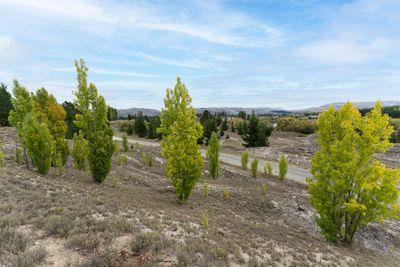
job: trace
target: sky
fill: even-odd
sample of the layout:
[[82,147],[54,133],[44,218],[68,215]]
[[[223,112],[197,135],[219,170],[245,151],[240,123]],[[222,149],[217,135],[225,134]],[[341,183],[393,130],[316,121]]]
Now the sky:
[[89,81],[95,83],[109,105],[118,108],[142,107],[158,109],[162,107],[166,89],[174,86],[178,75],[186,85],[196,107],[267,107],[291,109],[310,107],[340,101],[400,100],[400,0],[251,0],[233,1],[211,0],[164,0],[145,1],[121,0],[72,0],[68,1],[44,0],[0,0],[0,81],[8,84],[11,92],[12,79],[17,79],[32,92],[43,86],[54,94],[59,102],[73,100],[73,92],[76,88],[75,60],[82,58],[87,62],[89,69]]

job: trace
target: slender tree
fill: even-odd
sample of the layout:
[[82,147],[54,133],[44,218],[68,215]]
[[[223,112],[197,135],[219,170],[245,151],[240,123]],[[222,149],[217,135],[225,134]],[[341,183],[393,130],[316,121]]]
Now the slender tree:
[[19,83],[16,79],[13,82],[13,98],[12,100],[13,108],[10,112],[9,119],[10,124],[17,129],[19,139],[22,144],[23,148],[25,162],[27,167],[30,168],[28,157],[26,151],[23,129],[26,117],[33,111],[33,103],[31,100],[31,96],[27,89],[21,85]]
[[208,161],[209,170],[210,174],[213,178],[218,178],[220,173],[220,158],[219,153],[220,145],[217,136],[218,135],[214,132],[213,132],[210,139],[208,148],[207,149],[206,154]]
[[381,114],[381,104],[379,101],[372,110],[363,117],[353,104],[347,102],[340,110],[336,111],[333,106],[321,114],[318,119],[319,150],[314,156],[311,163],[311,172],[313,177],[308,179],[311,202],[318,214],[317,221],[323,236],[329,241],[342,243],[347,245],[352,243],[355,233],[369,223],[400,216],[400,209],[398,199],[399,195],[400,171],[388,168],[373,157],[377,153],[384,153],[392,144],[388,141],[393,129],[389,124],[389,116]]
[[125,133],[123,136],[122,143],[124,152],[127,153],[129,148],[127,135]]
[[75,93],[76,98],[75,105],[79,112],[76,116],[75,123],[79,129],[81,129],[85,138],[88,142],[88,151],[89,149],[88,160],[91,174],[95,182],[100,183],[104,181],[110,171],[114,149],[113,132],[109,125],[107,117],[108,108],[103,97],[99,95],[96,86],[92,83],[88,85],[87,80],[87,75],[88,69],[84,61],[81,59],[80,61],[76,61],[75,64],[77,72],[78,89]]
[[202,157],[200,151],[200,147],[196,142],[202,135],[202,126],[197,120],[196,111],[191,105],[191,98],[185,86],[178,77],[177,82],[173,89],[168,89],[164,101],[164,107],[161,113],[161,126],[158,131],[162,134],[162,155],[167,160],[166,169],[166,174],[171,180],[173,185],[176,189],[177,196],[182,201],[186,201],[190,195],[193,188],[201,176],[203,163]]
[[279,176],[282,181],[285,178],[288,171],[288,163],[286,157],[283,155],[281,155],[279,163]]

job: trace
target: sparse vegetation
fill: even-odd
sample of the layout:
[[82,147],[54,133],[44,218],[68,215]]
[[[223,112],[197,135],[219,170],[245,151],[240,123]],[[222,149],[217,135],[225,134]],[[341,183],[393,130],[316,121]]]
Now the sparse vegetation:
[[223,196],[225,200],[228,200],[230,198],[231,194],[228,188],[225,187],[223,191]]
[[22,154],[21,156],[22,151],[20,147],[16,147],[15,150],[14,159],[17,164],[21,164],[22,162]]
[[286,178],[286,175],[288,171],[288,162],[285,156],[283,155],[281,155],[279,163],[279,178],[282,180]]
[[209,226],[208,214],[206,213],[204,213],[202,217],[202,227],[206,230],[208,230]]
[[262,183],[261,187],[261,191],[262,195],[266,195],[267,188],[266,183]]

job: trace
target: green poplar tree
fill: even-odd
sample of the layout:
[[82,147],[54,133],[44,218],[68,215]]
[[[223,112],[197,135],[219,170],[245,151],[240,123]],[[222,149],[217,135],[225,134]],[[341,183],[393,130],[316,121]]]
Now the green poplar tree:
[[393,129],[389,124],[389,117],[381,113],[381,104],[379,101],[372,110],[363,117],[353,104],[347,103],[337,111],[332,106],[318,117],[318,140],[320,149],[314,156],[311,163],[311,172],[313,177],[308,179],[310,199],[318,214],[316,221],[321,229],[322,235],[329,241],[342,243],[348,245],[352,243],[355,233],[369,223],[383,220],[387,218],[399,218],[400,210],[398,199],[399,195],[400,171],[395,169],[390,169],[373,157],[377,153],[384,153],[392,144],[388,141]]
[[79,129],[81,129],[85,138],[88,142],[88,151],[89,149],[88,160],[91,174],[95,182],[100,183],[104,181],[110,171],[114,149],[113,132],[109,125],[107,116],[108,108],[103,97],[99,95],[96,86],[92,83],[88,85],[87,80],[87,75],[88,69],[83,59],[74,63],[77,71],[78,89],[75,93],[76,98],[75,105],[79,112],[76,116],[75,123]]
[[202,172],[203,161],[197,141],[202,135],[202,127],[197,118],[195,109],[191,105],[191,98],[185,86],[178,77],[177,82],[173,89],[168,89],[164,101],[164,107],[161,113],[161,126],[158,131],[162,134],[162,155],[167,160],[166,169],[166,176],[170,178],[175,189],[178,197],[181,201],[186,201],[190,195],[193,188],[201,176]]
[[31,100],[31,95],[25,87],[21,85],[17,80],[13,80],[13,95],[12,102],[13,108],[10,112],[9,119],[10,124],[17,129],[19,139],[22,144],[24,153],[24,157],[25,161],[27,167],[30,168],[28,157],[26,151],[23,129],[26,117],[33,111],[33,103]]
[[207,149],[206,154],[208,161],[209,170],[210,174],[213,178],[218,178],[220,173],[220,157],[219,153],[220,145],[217,136],[218,135],[214,132],[213,132],[210,139],[208,148]]
[[74,144],[73,145],[73,151],[72,151],[74,167],[78,170],[85,170],[88,156],[88,142],[84,138],[82,131],[80,130],[78,134],[74,132],[73,140]]

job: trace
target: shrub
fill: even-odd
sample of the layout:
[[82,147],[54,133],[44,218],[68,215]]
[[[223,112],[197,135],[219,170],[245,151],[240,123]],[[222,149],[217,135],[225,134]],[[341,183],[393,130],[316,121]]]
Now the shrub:
[[315,132],[317,128],[316,120],[299,119],[292,117],[282,117],[284,118],[279,118],[277,121],[277,130],[281,131],[290,132],[296,132],[304,134],[310,134]]
[[121,154],[120,152],[117,152],[116,160],[119,165],[122,165],[122,161]]
[[125,153],[128,152],[128,148],[129,150],[127,135],[125,134],[124,133],[122,141],[123,149]]
[[53,138],[46,124],[44,123],[39,123],[37,119],[31,114],[29,114],[26,119],[23,130],[26,146],[28,153],[31,158],[34,165],[38,170],[42,174],[47,174],[51,166],[54,150],[54,143]]
[[17,259],[16,266],[26,267],[31,266],[35,266],[39,265],[44,261],[48,254],[48,253],[45,247],[41,246],[25,251],[22,253],[17,255]]
[[248,168],[249,156],[250,155],[248,151],[244,151],[241,155],[241,165],[244,170],[246,170]]
[[283,155],[281,155],[279,163],[279,176],[282,181],[286,176],[288,169],[288,163],[286,157]]
[[230,190],[229,192],[228,188],[224,187],[223,194],[224,199],[227,200],[230,198]]
[[162,134],[162,154],[166,161],[166,176],[170,178],[175,189],[178,197],[181,201],[186,201],[190,195],[193,188],[202,175],[203,160],[201,154],[200,147],[196,142],[202,135],[202,126],[198,121],[196,111],[191,105],[191,98],[185,86],[178,77],[176,86],[172,89],[168,89],[164,102],[165,106],[161,113],[161,126],[158,131]]
[[262,195],[266,195],[266,192],[267,188],[266,183],[262,183],[261,187],[261,191]]
[[204,196],[207,197],[208,197],[209,193],[209,187],[208,182],[206,179],[204,182],[204,187],[203,185],[204,191]]
[[207,230],[209,227],[209,222],[207,213],[204,213],[202,219],[202,227]]
[[255,178],[257,178],[258,174],[258,164],[259,162],[258,158],[254,158],[252,162],[251,163],[251,168],[252,176]]
[[398,199],[399,195],[398,186],[400,182],[400,174],[399,170],[387,168],[385,165],[374,159],[375,153],[384,153],[392,144],[388,141],[393,129],[389,124],[389,119],[387,115],[382,115],[380,101],[364,118],[352,103],[347,103],[337,111],[332,107],[320,114],[318,121],[318,140],[320,149],[314,156],[311,162],[311,172],[313,176],[307,180],[309,186],[310,200],[319,215],[316,220],[323,236],[329,241],[342,243],[348,245],[352,243],[355,233],[367,224],[388,218],[398,217],[400,210]]
[[126,153],[124,153],[124,155],[122,159],[123,164],[127,164],[128,162],[128,157]]
[[209,140],[209,145],[207,149],[206,154],[208,161],[209,165],[209,169],[210,175],[214,178],[218,178],[219,176],[220,169],[219,152],[220,145],[217,136],[216,132],[212,132],[210,142]]
[[86,169],[88,153],[88,143],[85,139],[81,130],[80,130],[78,134],[75,133],[73,137],[73,143],[74,141],[72,154],[73,156],[73,163],[74,167],[78,170],[84,170]]
[[113,176],[112,180],[112,184],[113,188],[118,189],[119,187],[119,180],[118,176]]
[[48,234],[53,235],[57,235],[63,237],[67,237],[73,228],[75,224],[73,220],[72,221],[69,217],[56,215],[48,218],[46,223],[45,228]]
[[272,178],[273,171],[272,166],[270,163],[266,163],[265,168],[264,166],[265,176],[267,176],[265,177]]
[[15,150],[15,152],[14,159],[17,164],[21,164],[22,162],[22,149],[20,147],[16,147]]
[[136,254],[140,254],[144,252],[155,251],[153,252],[158,252],[168,246],[168,245],[164,237],[159,234],[147,232],[140,232],[131,243],[131,250]]

